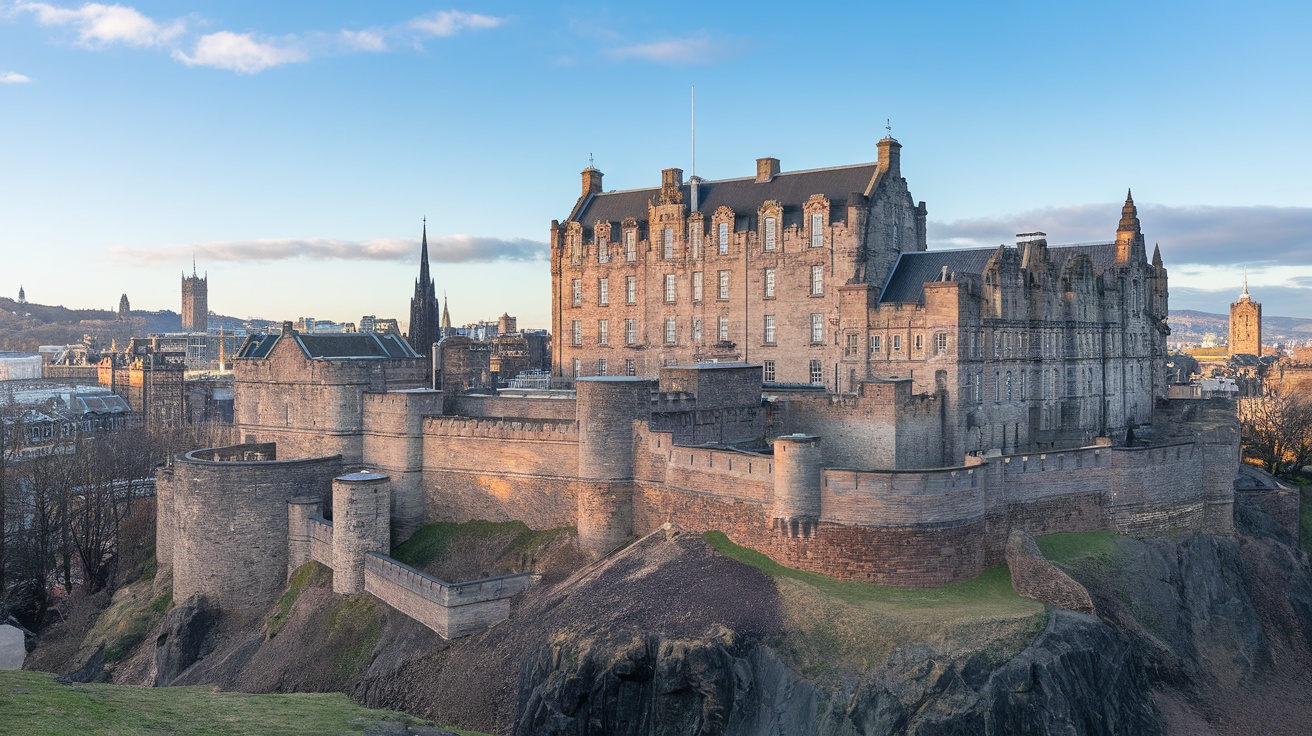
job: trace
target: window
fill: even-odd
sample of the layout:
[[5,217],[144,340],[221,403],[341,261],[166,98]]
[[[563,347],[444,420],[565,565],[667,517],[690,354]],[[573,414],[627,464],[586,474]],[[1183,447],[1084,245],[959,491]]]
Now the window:
[[625,376],[632,376],[636,375],[635,361],[632,359],[625,359]]
[[573,306],[582,306],[582,284],[581,279],[572,279],[572,302]]
[[946,354],[947,350],[947,333],[937,333],[935,336],[935,353],[938,355]]
[[822,364],[820,360],[811,360],[809,366],[809,380],[811,384],[821,384],[823,380]]
[[637,342],[636,327],[636,319],[625,319],[625,344],[632,345]]
[[636,276],[627,276],[625,279],[625,293],[626,303],[631,305],[636,303]]
[[598,363],[597,376],[604,376],[608,375],[608,360],[605,358],[598,359]]
[[580,235],[572,233],[568,236],[568,244],[571,255],[571,261],[574,265],[578,265],[581,261]]
[[718,319],[717,336],[717,340],[721,342],[727,342],[729,339],[729,320],[727,316],[720,316]]
[[764,270],[764,297],[770,299],[775,298],[775,291],[776,277],[774,268],[768,268]]
[[674,302],[676,298],[676,282],[675,275],[667,273],[664,277],[664,288],[663,293],[665,302],[670,303]]
[[692,251],[691,256],[694,260],[700,259],[701,255],[702,231],[700,221],[692,224],[689,229],[689,238]]
[[914,348],[917,352],[923,350],[923,334],[917,333],[914,337]]
[[900,353],[902,348],[901,341],[901,335],[891,335],[891,341],[890,352],[896,353]]
[[777,246],[777,238],[776,217],[764,217],[764,250],[769,251],[775,250]]
[[577,378],[580,374],[581,365],[580,363],[580,359],[574,358],[572,362],[572,371],[571,376]]
[[811,332],[811,343],[822,343],[824,338],[823,325],[823,314],[817,313],[810,314]]
[[775,382],[775,360],[765,360],[763,363],[763,380],[766,382]]
[[699,318],[693,321],[692,332],[692,339],[695,344],[700,344],[702,341],[702,322]]
[[664,339],[665,343],[671,345],[676,343],[676,320],[672,317],[667,317],[664,321]]
[[1014,397],[1013,390],[1013,379],[1012,372],[1009,370],[1006,374],[1006,397],[1007,401],[1012,401]]
[[811,267],[810,295],[822,295],[824,290],[823,281],[823,266],[815,265]]
[[870,351],[871,355],[876,355],[882,353],[882,336],[878,335],[871,335],[869,339],[870,345]]
[[859,336],[855,333],[849,333],[846,337],[846,345],[844,353],[845,357],[858,357]]
[[576,346],[582,345],[582,324],[581,320],[574,320],[572,323],[572,344]]
[[609,297],[608,278],[604,277],[599,279],[598,288],[598,304],[602,306],[607,306],[609,302]]
[[983,374],[982,370],[978,370],[976,374],[976,378],[974,386],[974,399],[977,404],[983,404],[983,393],[982,389],[983,383]]
[[729,226],[727,222],[722,222],[717,224],[717,236],[718,254],[723,255],[728,254],[729,238]]
[[674,232],[672,228],[665,228],[663,232],[662,258],[669,260],[674,257]]
[[625,230],[624,236],[625,260],[631,262],[636,260],[636,232],[633,230]]
[[718,271],[718,299],[723,300],[729,299],[729,285],[730,271]]
[[692,275],[693,299],[694,302],[700,302],[703,298],[703,272],[694,272]]
[[821,247],[823,244],[823,217],[820,213],[811,214],[810,221],[811,234],[810,247]]
[[775,315],[764,315],[764,342],[768,344],[774,344],[776,341],[776,330]]
[[994,402],[1001,402],[1001,376],[1000,371],[995,371],[994,384]]
[[1019,391],[1020,399],[1023,401],[1027,399],[1027,371],[1022,371],[1019,375]]
[[598,262],[605,263],[611,261],[609,246],[609,239],[606,233],[602,230],[598,228],[596,238]]
[[598,321],[598,345],[609,345],[609,319],[602,319]]

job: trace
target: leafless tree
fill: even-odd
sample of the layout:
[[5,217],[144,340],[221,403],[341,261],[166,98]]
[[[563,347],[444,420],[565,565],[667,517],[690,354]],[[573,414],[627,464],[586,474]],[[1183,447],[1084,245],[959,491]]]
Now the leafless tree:
[[1238,399],[1238,414],[1245,451],[1248,456],[1259,461],[1268,472],[1280,474],[1289,469],[1300,469],[1312,460],[1312,399],[1284,389],[1277,384],[1268,384],[1256,395]]

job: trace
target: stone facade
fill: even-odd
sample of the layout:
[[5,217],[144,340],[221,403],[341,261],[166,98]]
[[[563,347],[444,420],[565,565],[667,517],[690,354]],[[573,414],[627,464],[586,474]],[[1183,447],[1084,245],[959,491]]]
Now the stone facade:
[[583,192],[568,219],[552,224],[554,371],[558,376],[631,375],[654,377],[662,366],[714,361],[747,361],[762,365],[765,382],[814,384],[834,393],[854,393],[871,378],[910,378],[916,393],[940,393],[948,427],[942,440],[943,454],[1031,451],[1082,442],[1150,421],[1154,400],[1165,397],[1167,275],[1157,252],[1149,262],[1133,200],[1128,195],[1114,241],[1091,245],[1049,247],[1043,233],[1022,234],[1017,244],[992,250],[926,251],[925,204],[915,203],[900,172],[900,144],[889,137],[879,142],[877,163],[781,174],[777,159],[759,160],[756,179],[684,182],[678,168],[664,171],[660,189],[602,192],[600,171],[583,171]]
[[1261,358],[1262,353],[1261,334],[1261,304],[1252,300],[1249,293],[1245,276],[1244,286],[1239,301],[1230,305],[1228,356],[1251,355]]
[[207,276],[198,276],[193,266],[193,274],[189,277],[183,274],[181,284],[181,319],[183,331],[205,333],[208,329],[208,285]]

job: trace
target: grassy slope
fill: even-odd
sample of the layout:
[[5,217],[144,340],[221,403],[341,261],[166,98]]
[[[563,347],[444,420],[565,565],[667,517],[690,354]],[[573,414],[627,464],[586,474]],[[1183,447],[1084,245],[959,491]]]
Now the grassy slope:
[[919,642],[953,655],[981,655],[994,660],[1006,659],[1028,644],[1047,622],[1043,605],[1015,594],[1005,567],[992,568],[973,580],[929,589],[902,589],[831,578],[823,575],[784,567],[760,553],[735,545],[721,532],[708,532],[702,537],[723,554],[775,576],[784,608],[787,637],[771,643],[805,675],[818,678],[859,674],[878,668],[895,648]]
[[500,537],[505,539],[505,547],[499,551],[496,574],[518,572],[531,566],[532,557],[557,535],[566,530],[562,529],[535,531],[518,521],[498,522],[476,520],[462,523],[439,522],[425,525],[392,551],[392,558],[420,570],[443,557],[448,547],[472,540]]

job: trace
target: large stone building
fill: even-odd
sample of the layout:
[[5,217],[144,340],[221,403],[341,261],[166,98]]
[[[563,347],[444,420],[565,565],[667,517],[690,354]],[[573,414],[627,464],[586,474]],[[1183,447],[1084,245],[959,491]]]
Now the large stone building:
[[435,293],[435,286],[430,274],[425,220],[422,239],[420,273],[415,283],[415,291],[411,301],[408,339],[411,346],[422,356],[431,360],[432,345],[439,340],[438,305]]
[[1261,304],[1252,300],[1249,293],[1246,275],[1240,300],[1230,305],[1228,356],[1251,355],[1260,358],[1262,354],[1261,334]]
[[582,173],[582,195],[565,221],[552,224],[554,371],[559,376],[629,375],[654,377],[661,366],[742,360],[763,366],[764,383],[808,383],[850,395],[871,378],[910,378],[917,393],[942,392],[950,430],[944,445],[945,458],[993,450],[1008,452],[1085,440],[1149,421],[1154,398],[1164,396],[1167,276],[1157,252],[1149,262],[1134,203],[1128,195],[1114,242],[1050,247],[1043,233],[1021,234],[1015,247],[926,251],[926,206],[913,200],[900,170],[900,143],[887,137],[878,143],[878,162],[785,173],[775,158],[759,159],[755,178],[683,182],[680,169],[665,169],[660,188],[603,192],[601,172],[591,167]]
[[193,263],[193,274],[189,277],[183,274],[182,279],[181,321],[183,332],[192,332],[205,333],[208,329],[208,287],[207,276],[198,276]]

